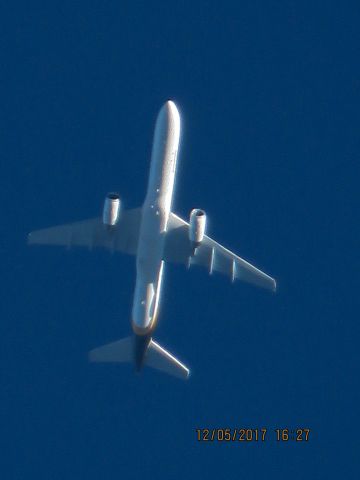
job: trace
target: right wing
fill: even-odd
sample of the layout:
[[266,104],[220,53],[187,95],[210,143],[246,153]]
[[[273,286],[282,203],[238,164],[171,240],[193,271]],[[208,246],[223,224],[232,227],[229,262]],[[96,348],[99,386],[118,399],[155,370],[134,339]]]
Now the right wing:
[[35,231],[29,234],[28,239],[28,244],[67,246],[69,248],[73,246],[80,246],[89,248],[98,247],[106,248],[112,251],[118,251],[129,254],[135,254],[137,250],[138,241],[141,219],[141,208],[122,211],[118,222],[115,226],[109,227],[103,223],[101,218],[95,218],[69,224],[57,226]]
[[182,263],[189,266],[194,264],[207,268],[209,273],[218,272],[230,277],[232,281],[238,279],[245,282],[250,283],[269,290],[276,291],[276,281],[271,277],[246,261],[221,245],[205,234],[203,241],[193,255],[193,250],[189,238],[189,224],[177,215],[170,213],[168,224],[168,228],[165,239],[164,260],[176,263]]

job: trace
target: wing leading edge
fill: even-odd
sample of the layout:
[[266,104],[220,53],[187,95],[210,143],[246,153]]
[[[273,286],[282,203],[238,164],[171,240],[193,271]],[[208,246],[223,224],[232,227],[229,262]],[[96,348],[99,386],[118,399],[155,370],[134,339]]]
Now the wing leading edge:
[[28,244],[50,245],[65,246],[69,248],[73,246],[79,246],[86,247],[90,249],[94,247],[102,247],[114,251],[118,251],[129,254],[135,254],[137,250],[138,239],[141,220],[141,208],[123,211],[117,225],[110,227],[104,225],[101,218],[94,218],[82,221],[35,231],[29,234],[28,239]]
[[232,281],[237,279],[274,291],[276,290],[276,281],[272,278],[243,259],[221,245],[209,237],[205,235],[201,244],[196,250],[195,254],[192,256],[192,248],[189,238],[189,224],[175,214],[170,213],[164,251],[164,261],[202,266],[208,269],[209,273],[218,272],[226,275],[230,277]]

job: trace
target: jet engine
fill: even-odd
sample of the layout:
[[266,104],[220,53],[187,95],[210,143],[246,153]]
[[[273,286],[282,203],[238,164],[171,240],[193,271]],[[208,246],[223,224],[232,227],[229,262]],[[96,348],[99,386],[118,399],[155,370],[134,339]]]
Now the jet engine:
[[204,211],[200,209],[193,209],[190,214],[189,229],[189,238],[192,245],[194,249],[198,247],[201,243],[203,239],[205,231],[206,225],[206,215]]
[[105,199],[103,211],[103,221],[104,225],[111,226],[116,225],[119,219],[120,214],[120,210],[121,204],[119,195],[116,193],[108,193]]

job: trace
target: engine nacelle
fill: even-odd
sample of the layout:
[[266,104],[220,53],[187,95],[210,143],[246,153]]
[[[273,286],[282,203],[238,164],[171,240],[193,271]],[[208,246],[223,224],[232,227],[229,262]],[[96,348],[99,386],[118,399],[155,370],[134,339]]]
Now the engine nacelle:
[[120,214],[120,210],[121,204],[119,195],[116,193],[108,193],[105,199],[103,211],[103,223],[108,226],[112,226],[116,225],[119,219]]
[[189,229],[189,238],[191,243],[194,248],[198,247],[201,243],[203,239],[205,233],[206,223],[206,215],[204,211],[200,209],[193,209],[190,214]]

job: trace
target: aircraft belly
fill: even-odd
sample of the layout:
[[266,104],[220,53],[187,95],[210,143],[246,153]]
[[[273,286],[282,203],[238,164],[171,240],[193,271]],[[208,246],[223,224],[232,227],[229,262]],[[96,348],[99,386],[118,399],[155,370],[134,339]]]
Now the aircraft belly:
[[154,328],[156,322],[162,281],[163,267],[164,262],[160,260],[160,262],[155,281],[149,282],[140,273],[137,278],[135,290],[132,317],[132,325],[135,333],[142,335],[150,333]]
[[133,327],[137,334],[139,331],[135,329],[141,329],[142,334],[148,333],[151,329],[156,317],[158,301],[158,294],[162,276],[162,263],[164,238],[162,232],[162,228],[166,219],[165,212],[159,211],[158,216],[153,209],[144,208],[143,217],[139,241],[136,266],[137,274],[133,307]]
[[156,122],[152,152],[150,172],[147,192],[142,211],[142,220],[139,237],[136,266],[137,270],[137,275],[134,298],[132,320],[133,331],[139,335],[145,335],[152,331],[155,326],[159,303],[163,269],[163,260],[164,237],[171,207],[180,134],[180,116],[173,102],[167,102],[160,111]]

